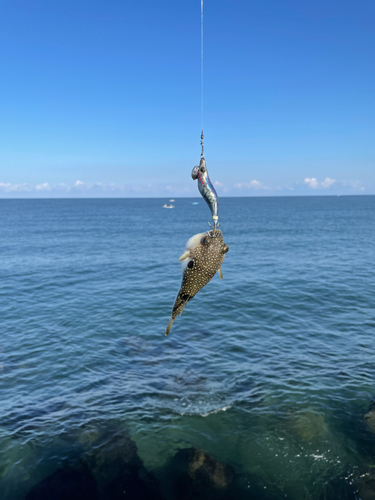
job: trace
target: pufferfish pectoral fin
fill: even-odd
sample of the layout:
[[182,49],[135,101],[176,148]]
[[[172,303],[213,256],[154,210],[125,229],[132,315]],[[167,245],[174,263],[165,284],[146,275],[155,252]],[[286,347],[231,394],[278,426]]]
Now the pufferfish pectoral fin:
[[179,261],[181,261],[191,256],[191,254],[190,250],[188,250],[184,252],[179,259]]
[[218,272],[221,280],[222,278],[223,280],[223,276],[222,271],[220,266],[218,270]]

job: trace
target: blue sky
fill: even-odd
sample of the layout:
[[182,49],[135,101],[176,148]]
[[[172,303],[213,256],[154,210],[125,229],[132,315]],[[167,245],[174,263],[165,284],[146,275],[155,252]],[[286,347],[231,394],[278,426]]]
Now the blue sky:
[[[69,0],[54,2],[43,0],[3,0],[0,9],[0,197],[109,196],[196,196],[199,191],[189,175],[200,156],[200,0],[158,2],[146,0],[137,2]],[[219,196],[299,195],[308,194],[375,194],[375,3],[371,1],[204,0],[204,122],[206,159],[211,179],[216,184]]]

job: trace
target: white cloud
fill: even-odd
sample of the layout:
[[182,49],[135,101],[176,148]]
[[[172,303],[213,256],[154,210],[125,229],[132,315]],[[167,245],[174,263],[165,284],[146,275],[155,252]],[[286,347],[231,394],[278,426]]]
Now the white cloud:
[[43,191],[50,191],[51,189],[51,188],[48,182],[41,184],[37,184],[35,187],[36,190]]
[[328,188],[334,184],[335,184],[336,180],[334,179],[332,179],[328,177],[320,184],[324,187],[322,188]]
[[[112,183],[108,184],[88,182],[77,180],[71,185],[64,183],[57,185],[55,185],[55,189],[77,192],[81,193],[86,192],[106,192],[123,191],[126,189],[126,185],[116,184]],[[135,190],[143,188],[143,186],[134,186]]]
[[44,192],[49,192],[59,194],[91,192],[100,192],[104,193],[109,192],[118,191],[143,189],[143,186],[139,186],[127,187],[123,185],[94,183],[86,183],[78,180],[72,184],[65,183],[55,184],[50,184],[46,182],[34,185],[26,183],[16,184],[0,182],[0,193],[17,193],[15,192],[35,193],[40,194]]
[[309,185],[312,189],[315,189],[319,187],[319,184],[316,178],[305,178],[304,181],[304,183]]
[[[37,184],[0,182],[0,198],[61,197],[155,197],[167,196],[171,197],[186,196],[199,196],[196,184],[191,182],[172,183],[168,185],[161,183],[148,182],[131,184],[88,182],[77,180],[70,183],[51,184],[47,182],[42,182]],[[296,182],[294,186],[282,185],[275,187],[270,187],[255,179],[249,182],[242,182],[230,185],[216,181],[215,186],[220,187],[220,192],[225,195],[243,196],[273,194],[303,193],[308,194],[300,187],[305,186],[319,193],[324,190],[338,194],[362,194],[366,189],[369,193],[373,186],[363,187],[362,182],[357,180],[338,180],[327,177],[322,181],[315,178],[306,178],[301,182]]]
[[304,184],[307,184],[310,188],[315,189],[326,189],[331,188],[334,184],[336,188],[343,187],[355,189],[360,190],[365,190],[362,186],[360,181],[354,181],[350,180],[338,181],[332,178],[326,177],[324,181],[319,181],[315,178],[304,178]]
[[4,191],[5,192],[26,192],[30,191],[34,188],[33,187],[26,183],[16,184],[6,183],[0,182],[0,190]]
[[352,188],[358,190],[362,191],[365,189],[362,185],[360,181],[356,180],[345,180],[341,182],[343,186]]
[[240,189],[256,189],[254,190],[263,189],[267,189],[267,187],[265,186],[260,182],[256,180],[252,180],[251,182],[247,183],[238,183],[234,185],[235,188]]

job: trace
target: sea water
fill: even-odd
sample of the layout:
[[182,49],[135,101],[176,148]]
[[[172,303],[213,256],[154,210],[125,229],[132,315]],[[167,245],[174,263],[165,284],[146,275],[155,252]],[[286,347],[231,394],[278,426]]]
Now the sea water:
[[222,268],[224,281],[217,276],[189,302],[182,316],[176,319],[169,337],[163,336],[181,280],[179,259],[190,236],[208,230],[209,211],[202,199],[176,199],[174,210],[163,209],[164,199],[92,199],[0,200],[0,497],[9,500],[23,498],[32,487],[78,455],[108,425],[127,430],[147,471],[157,475],[180,448],[195,448],[232,467],[247,482],[250,496],[252,481],[278,496],[297,500],[328,498],[365,498],[373,486],[362,482],[371,476],[375,460],[375,419],[368,418],[375,389],[375,196],[334,197],[221,198],[219,212],[224,240],[230,247]]

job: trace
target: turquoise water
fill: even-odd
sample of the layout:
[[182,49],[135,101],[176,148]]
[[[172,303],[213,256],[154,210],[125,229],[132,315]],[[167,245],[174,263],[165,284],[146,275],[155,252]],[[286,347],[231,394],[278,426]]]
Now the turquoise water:
[[208,229],[209,211],[204,203],[194,206],[191,199],[176,199],[173,210],[161,209],[166,200],[155,199],[69,200],[1,200],[0,284],[0,499],[21,499],[43,479],[92,451],[109,427],[122,430],[136,443],[137,453],[147,471],[162,483],[167,465],[178,450],[194,447],[231,466],[241,480],[243,498],[263,498],[271,498],[312,499],[370,498],[375,491],[372,473],[375,462],[375,419],[371,420],[371,402],[375,394],[375,269],[375,196],[351,197],[221,198],[220,204],[221,229],[229,250],[222,267],[224,280],[216,276],[187,306],[182,316],[176,319],[169,338],[163,336],[180,283],[179,259],[190,236]]

